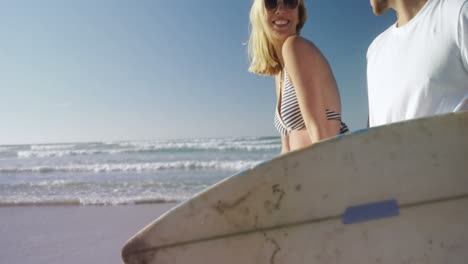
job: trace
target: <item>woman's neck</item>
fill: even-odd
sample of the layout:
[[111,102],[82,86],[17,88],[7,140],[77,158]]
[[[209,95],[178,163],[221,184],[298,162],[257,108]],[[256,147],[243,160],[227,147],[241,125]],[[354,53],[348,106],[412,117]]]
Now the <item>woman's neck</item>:
[[282,68],[284,67],[284,62],[282,54],[282,48],[285,41],[286,40],[281,40],[283,41],[278,41],[275,43],[273,45],[277,56]]

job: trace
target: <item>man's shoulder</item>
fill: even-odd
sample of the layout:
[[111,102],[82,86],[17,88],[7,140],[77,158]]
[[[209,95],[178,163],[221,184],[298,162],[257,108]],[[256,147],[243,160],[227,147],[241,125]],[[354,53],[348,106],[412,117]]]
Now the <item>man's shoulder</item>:
[[392,28],[396,25],[393,24],[390,26],[384,31],[377,36],[371,43],[368,48],[367,53],[367,58],[369,58],[369,57],[380,44],[382,42],[386,39],[391,32]]
[[[444,10],[443,14],[454,18],[458,18],[463,6],[467,4],[468,4],[468,0],[437,0],[439,3],[439,6]],[[432,0],[432,1],[436,1],[436,0]]]
[[441,22],[445,27],[445,32],[453,37],[453,39],[458,39],[458,30],[459,26],[460,18],[463,15],[462,12],[467,12],[468,0],[429,0],[432,1],[436,1],[435,11],[434,14],[438,14],[437,20]]

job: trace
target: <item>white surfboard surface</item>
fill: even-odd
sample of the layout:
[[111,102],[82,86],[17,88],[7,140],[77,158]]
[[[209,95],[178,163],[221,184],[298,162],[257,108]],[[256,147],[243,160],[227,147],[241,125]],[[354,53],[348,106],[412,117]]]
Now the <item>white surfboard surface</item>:
[[468,112],[463,112],[403,122],[362,131],[324,141],[307,148],[277,158],[222,181],[171,210],[146,227],[129,240],[122,250],[123,261],[129,264],[144,263],[148,264],[255,263],[431,263],[465,263],[468,259]]

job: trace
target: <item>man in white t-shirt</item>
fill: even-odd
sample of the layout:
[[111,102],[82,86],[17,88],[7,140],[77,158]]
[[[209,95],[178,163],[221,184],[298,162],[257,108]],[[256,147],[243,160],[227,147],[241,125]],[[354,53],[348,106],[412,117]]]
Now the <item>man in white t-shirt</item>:
[[468,110],[468,0],[370,0],[374,14],[380,15],[392,8],[397,14],[397,22],[377,37],[370,46],[367,53],[367,69],[369,108],[369,123],[370,127],[411,119],[441,114]]

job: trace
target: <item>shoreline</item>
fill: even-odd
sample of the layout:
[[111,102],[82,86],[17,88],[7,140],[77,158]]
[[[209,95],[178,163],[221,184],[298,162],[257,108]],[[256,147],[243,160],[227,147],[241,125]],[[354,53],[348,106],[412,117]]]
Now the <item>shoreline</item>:
[[65,207],[69,206],[80,207],[106,207],[129,206],[147,205],[158,204],[179,204],[185,201],[171,200],[156,199],[152,200],[144,200],[125,203],[112,204],[110,203],[82,203],[76,200],[64,201],[52,201],[30,202],[24,202],[14,203],[4,202],[0,202],[0,208],[23,207],[59,207],[63,206]]
[[151,203],[149,204],[108,205],[27,205],[0,207],[0,217],[2,221],[0,228],[0,259],[6,263],[68,263],[72,264],[85,263],[122,263],[120,252],[126,241],[147,225],[180,203]]

